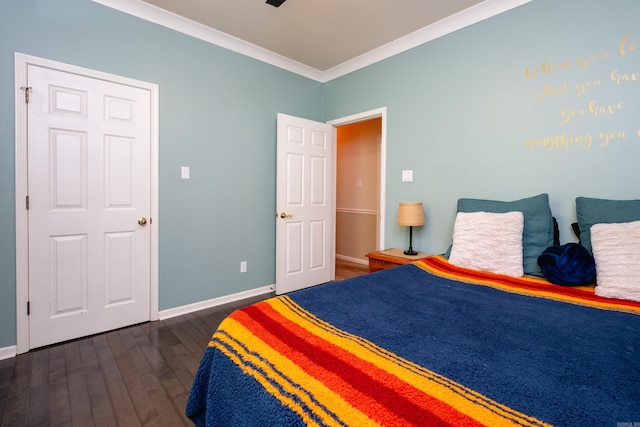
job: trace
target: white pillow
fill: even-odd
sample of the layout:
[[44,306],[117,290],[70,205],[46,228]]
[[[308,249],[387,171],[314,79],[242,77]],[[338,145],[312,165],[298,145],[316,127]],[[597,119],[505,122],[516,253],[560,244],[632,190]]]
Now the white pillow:
[[596,266],[597,285],[594,292],[600,296],[640,301],[640,221],[626,223],[606,223],[596,224],[591,227],[591,234],[592,248]]
[[452,245],[449,262],[460,267],[519,277],[524,275],[523,264],[523,248],[522,241],[523,237],[524,217],[523,213],[519,211],[504,213],[478,212],[467,213],[458,211],[455,222]]

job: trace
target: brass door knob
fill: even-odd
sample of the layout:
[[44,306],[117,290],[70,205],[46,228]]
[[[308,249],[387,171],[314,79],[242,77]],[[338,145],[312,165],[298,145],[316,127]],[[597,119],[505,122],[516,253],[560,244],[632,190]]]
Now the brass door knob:
[[138,224],[142,226],[146,225],[147,223],[147,219],[143,217],[138,219]]
[[285,212],[281,212],[280,214],[280,218],[284,219],[286,218],[290,218],[293,216],[290,214],[286,214]]

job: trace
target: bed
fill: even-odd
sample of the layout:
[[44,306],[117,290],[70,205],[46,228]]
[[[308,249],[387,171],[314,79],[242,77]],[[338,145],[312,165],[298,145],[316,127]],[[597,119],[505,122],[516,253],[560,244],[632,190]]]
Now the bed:
[[[525,272],[516,276],[456,265],[455,231],[453,249],[447,256],[433,256],[406,265],[338,282],[334,282],[272,298],[236,311],[220,324],[203,355],[187,404],[187,415],[198,426],[388,425],[517,426],[640,426],[640,301],[596,295],[594,286],[559,286],[527,272],[526,261],[520,256]],[[527,234],[521,219],[520,236]]]

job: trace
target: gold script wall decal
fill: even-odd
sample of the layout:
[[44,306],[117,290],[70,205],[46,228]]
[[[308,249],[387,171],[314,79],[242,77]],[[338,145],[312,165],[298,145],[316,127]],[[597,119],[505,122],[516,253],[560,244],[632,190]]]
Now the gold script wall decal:
[[[627,117],[634,111],[640,111],[637,94],[633,92],[622,92],[617,89],[640,85],[640,63],[630,63],[629,58],[637,58],[640,51],[640,40],[635,39],[632,34],[625,34],[612,48],[613,54],[607,51],[561,61],[543,60],[536,66],[524,69],[524,76],[528,81],[541,83],[534,92],[534,97],[541,103],[552,103],[546,107],[557,111],[557,122],[548,124],[553,128],[566,127],[572,129],[562,130],[555,130],[543,136],[525,139],[523,145],[531,149],[539,148],[551,151],[558,149],[568,150],[572,147],[581,148],[587,150],[593,147],[606,148],[612,143],[640,138],[640,130],[621,129],[624,120],[617,120],[619,116]],[[586,124],[598,123],[603,129],[592,131],[593,127]],[[604,100],[613,96],[626,99]],[[612,65],[604,73],[608,63]],[[551,83],[544,81],[554,79]],[[592,130],[584,132],[585,128]]]

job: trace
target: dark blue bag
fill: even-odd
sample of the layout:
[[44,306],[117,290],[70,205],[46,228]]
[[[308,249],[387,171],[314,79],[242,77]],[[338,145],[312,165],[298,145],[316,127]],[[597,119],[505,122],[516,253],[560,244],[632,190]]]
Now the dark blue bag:
[[555,284],[567,286],[574,286],[594,283],[596,276],[595,262],[593,257],[589,251],[582,245],[575,243],[569,243],[561,246],[551,246],[544,250],[537,260],[538,263],[541,268],[546,279]]

